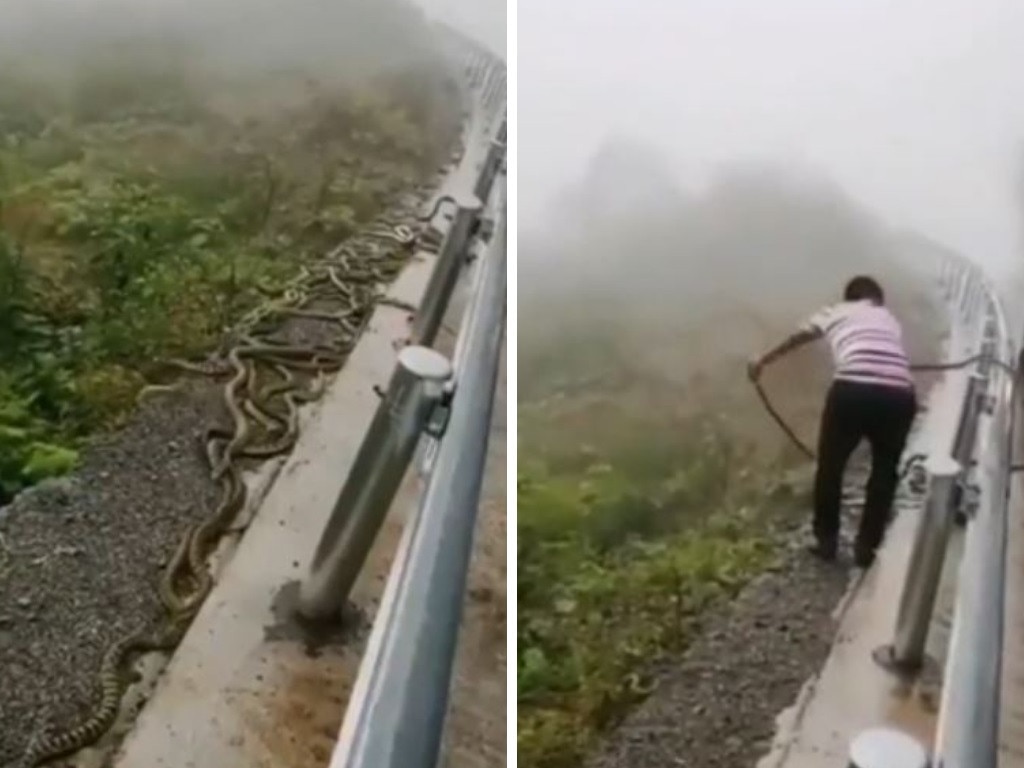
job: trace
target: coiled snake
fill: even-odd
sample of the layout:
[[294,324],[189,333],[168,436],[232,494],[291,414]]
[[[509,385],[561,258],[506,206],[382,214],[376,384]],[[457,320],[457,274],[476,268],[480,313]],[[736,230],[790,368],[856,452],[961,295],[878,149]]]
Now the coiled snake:
[[[198,363],[184,360],[170,361],[183,372],[215,377],[231,375],[223,386],[223,399],[232,421],[232,428],[208,427],[202,439],[211,479],[220,491],[213,512],[185,532],[162,573],[156,589],[165,614],[165,620],[155,631],[143,626],[115,641],[104,654],[99,673],[100,700],[83,723],[60,733],[45,733],[31,740],[17,768],[34,768],[93,744],[115,723],[127,682],[126,667],[131,656],[152,651],[171,651],[180,641],[214,584],[206,561],[246,505],[247,493],[239,460],[265,460],[290,452],[298,436],[298,408],[320,396],[326,376],[339,370],[356,343],[375,305],[384,301],[377,289],[391,282],[410,256],[418,235],[405,221],[415,220],[414,212],[402,210],[382,218],[313,267],[303,267],[297,277],[282,287],[279,299],[260,306],[240,320],[235,343],[223,357]],[[288,317],[302,317],[335,323],[339,330],[329,345],[291,345],[278,342],[267,335],[275,322]],[[156,393],[178,390],[184,379],[173,385],[148,385],[139,394],[139,401]],[[330,312],[306,308],[312,301],[341,301],[342,309]],[[279,381],[266,384],[261,378],[264,373],[273,373]],[[312,387],[305,388],[303,379],[312,378]]]

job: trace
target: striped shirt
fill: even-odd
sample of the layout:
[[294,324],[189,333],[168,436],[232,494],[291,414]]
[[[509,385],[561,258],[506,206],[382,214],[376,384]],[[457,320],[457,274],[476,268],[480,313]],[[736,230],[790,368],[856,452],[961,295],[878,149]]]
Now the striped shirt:
[[907,355],[903,346],[901,325],[885,306],[876,305],[869,301],[841,302],[821,310],[806,321],[800,330],[823,334],[830,345],[835,366],[834,379],[910,389],[914,386]]

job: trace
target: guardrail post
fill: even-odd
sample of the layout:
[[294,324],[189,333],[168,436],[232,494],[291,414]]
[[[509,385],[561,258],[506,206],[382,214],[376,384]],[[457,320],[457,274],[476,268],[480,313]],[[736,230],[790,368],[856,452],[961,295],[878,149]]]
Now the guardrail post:
[[977,422],[979,417],[987,383],[987,378],[979,372],[969,374],[964,405],[953,442],[952,457],[962,468],[967,467],[971,461],[975,446],[977,430]]
[[410,335],[410,343],[428,346],[432,345],[442,324],[444,316],[458,280],[461,269],[464,263],[468,246],[472,238],[473,230],[483,206],[478,196],[456,195],[457,209],[439,250],[437,261],[414,318]]
[[968,317],[971,299],[974,289],[974,281],[973,276],[967,276],[963,283],[960,299],[959,310],[962,318]]
[[874,653],[874,658],[880,665],[900,673],[917,672],[925,661],[925,648],[955,513],[951,503],[953,486],[960,472],[960,464],[948,456],[932,457],[925,463],[930,477],[930,488],[926,504],[920,519],[907,570],[892,644],[878,649]]
[[[987,377],[980,375],[980,371],[973,373],[968,378],[967,392],[953,444],[952,457],[964,470],[971,465],[975,448],[979,417],[983,407],[987,385]],[[955,482],[951,494],[951,503],[954,510],[954,520],[959,525],[967,524],[968,512],[963,502],[965,487],[964,482]],[[961,474],[961,481],[965,478]]]
[[506,150],[506,146],[504,142],[495,139],[490,144],[474,188],[474,194],[481,202],[489,199],[494,180],[498,173],[502,158]]
[[419,346],[407,346],[399,352],[398,363],[339,495],[315,553],[309,574],[300,589],[298,613],[308,619],[322,619],[339,615],[383,523],[431,414],[443,395],[445,383],[452,377],[450,361],[436,350]]

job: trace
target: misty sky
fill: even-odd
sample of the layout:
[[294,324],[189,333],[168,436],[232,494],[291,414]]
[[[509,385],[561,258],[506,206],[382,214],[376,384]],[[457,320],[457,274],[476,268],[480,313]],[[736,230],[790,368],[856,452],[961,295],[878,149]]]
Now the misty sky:
[[465,32],[501,56],[506,55],[506,37],[507,7],[504,0],[416,0],[418,4],[431,14],[441,18]]
[[519,216],[522,227],[537,221],[547,200],[580,175],[588,157],[608,136],[625,135],[649,141],[667,154],[683,183],[699,183],[716,163],[745,160],[776,161],[818,169],[833,176],[852,194],[894,224],[915,228],[965,252],[999,272],[1024,258],[1020,235],[1024,219],[1024,199],[1015,198],[1015,177],[1024,177],[1024,1],[1017,0],[622,0],[518,0]]

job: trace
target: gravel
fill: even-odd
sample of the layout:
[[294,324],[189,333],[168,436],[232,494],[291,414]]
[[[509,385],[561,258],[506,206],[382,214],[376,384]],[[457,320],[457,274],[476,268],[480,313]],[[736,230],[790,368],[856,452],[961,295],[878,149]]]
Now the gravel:
[[58,728],[78,723],[98,697],[96,674],[107,645],[145,621],[153,622],[161,615],[155,589],[161,568],[189,524],[201,518],[216,498],[200,448],[201,430],[220,413],[219,388],[199,382],[185,394],[149,401],[122,432],[94,441],[83,453],[82,467],[72,476],[44,483],[16,498],[0,520],[0,685],[0,765],[20,755],[35,729],[45,724]]
[[[848,557],[827,565],[804,553],[809,531],[806,526],[790,535],[781,567],[752,581],[736,600],[707,616],[700,634],[682,658],[664,662],[652,672],[657,685],[654,691],[599,747],[587,762],[587,768],[752,768],[770,748],[778,715],[796,701],[804,684],[820,671],[829,653],[836,629],[835,610],[850,586],[854,572]],[[855,528],[856,514],[847,506],[843,533],[847,543]],[[848,487],[851,502],[864,479],[861,471]]]
[[[21,495],[0,514],[0,685],[0,767],[21,754],[33,733],[43,725],[58,729],[79,723],[98,699],[97,676],[103,654],[110,643],[145,621],[154,624],[161,614],[155,587],[161,570],[190,524],[203,518],[217,500],[202,451],[202,432],[214,421],[229,427],[220,385],[197,381],[182,394],[150,400],[120,433],[97,440],[84,451],[81,468],[70,477],[44,483]],[[327,341],[339,332],[335,323],[291,318],[277,333],[295,344],[313,344]]]

